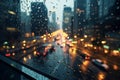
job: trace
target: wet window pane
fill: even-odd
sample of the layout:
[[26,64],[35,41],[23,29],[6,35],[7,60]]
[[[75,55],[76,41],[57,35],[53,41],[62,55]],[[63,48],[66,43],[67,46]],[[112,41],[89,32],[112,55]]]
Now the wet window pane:
[[[120,79],[120,76],[117,75],[120,74],[120,16],[120,0],[0,0],[0,55],[8,58],[18,62],[31,68],[39,72],[43,75],[50,78],[57,78],[61,80],[113,80],[114,77],[118,80]],[[14,75],[9,76],[14,78]],[[0,79],[1,80],[1,75]]]

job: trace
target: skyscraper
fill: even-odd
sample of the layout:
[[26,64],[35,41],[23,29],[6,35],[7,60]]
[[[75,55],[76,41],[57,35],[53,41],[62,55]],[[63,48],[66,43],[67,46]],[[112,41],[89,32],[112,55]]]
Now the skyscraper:
[[56,12],[54,12],[56,11],[52,12],[52,22],[55,23],[56,23]]
[[91,1],[90,2],[90,23],[93,24],[97,23],[99,16],[99,10],[98,1],[97,0],[93,0]]
[[108,14],[109,12],[109,8],[113,5],[116,0],[99,0],[99,4],[98,2],[99,8],[99,17],[102,17]]
[[64,7],[63,16],[63,30],[70,35],[71,31],[71,24],[72,12],[71,7]]
[[34,32],[35,36],[41,35],[45,34],[48,29],[48,22],[47,9],[45,5],[43,4],[45,3],[39,2],[32,2],[31,5],[31,23],[32,27],[31,25],[31,31]]
[[74,3],[74,33],[77,33],[75,34],[80,33],[77,35],[81,35],[82,37],[83,33],[83,29],[85,24],[84,24],[86,21],[86,2],[87,4],[86,0],[75,0]]
[[0,29],[1,35],[0,36],[2,40],[3,38],[2,43],[4,41],[8,41],[13,42],[18,40],[18,37],[20,37],[19,33],[20,34],[19,30],[20,26],[20,0],[12,0],[8,1],[10,0],[4,0],[6,1],[2,0],[1,2],[0,9],[0,19],[1,17],[0,22],[0,27],[1,25]]

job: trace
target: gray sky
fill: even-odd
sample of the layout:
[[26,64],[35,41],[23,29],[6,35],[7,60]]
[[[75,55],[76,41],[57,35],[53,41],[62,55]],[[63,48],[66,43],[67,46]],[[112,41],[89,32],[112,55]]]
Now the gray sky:
[[[48,9],[48,12],[51,11],[53,11],[53,6],[55,6],[54,12],[55,10],[56,12],[56,16],[60,18],[59,19],[57,22],[61,25],[59,26],[62,27],[62,19],[63,15],[62,17],[63,13],[63,9],[64,5],[68,6],[72,8],[74,7],[74,5],[73,0],[46,0],[46,3],[45,3]],[[43,2],[43,0],[21,0],[21,10],[22,12],[26,12],[27,15],[29,15],[31,10],[30,7],[31,9],[30,5],[31,7],[30,3],[33,2]],[[48,14],[49,14],[50,13],[48,13]]]

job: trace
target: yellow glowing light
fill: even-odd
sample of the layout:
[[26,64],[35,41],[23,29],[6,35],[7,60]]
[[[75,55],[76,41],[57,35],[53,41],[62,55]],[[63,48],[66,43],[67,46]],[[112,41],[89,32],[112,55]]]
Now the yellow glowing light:
[[34,39],[33,42],[36,42],[36,39]]
[[108,50],[104,50],[104,53],[108,53]]
[[75,36],[74,34],[74,38],[77,38],[76,34]]
[[87,47],[88,45],[89,44],[85,44],[84,47]]
[[24,43],[26,43],[25,39],[23,42]]
[[84,66],[85,66],[89,65],[89,61],[85,61],[83,62]]
[[87,38],[89,36],[85,35],[84,34],[84,38]]
[[43,36],[40,37],[43,38]]
[[32,52],[34,53],[35,56],[37,53],[37,51]]
[[82,71],[85,72],[86,72],[88,67],[90,63],[89,61],[83,61],[83,64],[80,66]]
[[113,69],[116,70],[118,70],[118,66],[117,65],[113,65]]
[[80,41],[84,41],[84,39],[80,39]]
[[16,31],[18,29],[11,27],[7,27],[6,29],[9,31]]
[[93,45],[92,44],[88,44],[89,47],[93,47]]
[[100,72],[98,75],[98,80],[104,80],[105,78],[105,77],[104,73]]
[[17,14],[13,11],[10,11],[9,9],[8,13],[13,15]]
[[26,62],[27,60],[26,56],[25,58],[24,56],[23,61]]
[[47,38],[42,39],[45,41],[46,39]]
[[12,48],[14,49],[15,47],[13,44]]
[[25,42],[23,45],[24,46],[26,46]]
[[106,44],[106,41],[101,41],[102,44]]
[[94,49],[97,49],[95,46]]
[[45,33],[43,36],[46,37]]
[[76,41],[72,41],[73,44],[76,44],[78,42]]
[[113,50],[113,53],[119,53],[119,51],[117,50]]
[[91,38],[91,41],[95,40],[93,39],[95,38]]
[[119,56],[119,51],[117,50],[113,50],[113,55],[117,56],[118,54]]

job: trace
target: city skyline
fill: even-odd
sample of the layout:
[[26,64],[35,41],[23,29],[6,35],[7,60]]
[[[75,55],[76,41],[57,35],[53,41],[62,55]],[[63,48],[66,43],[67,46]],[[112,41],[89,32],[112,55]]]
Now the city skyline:
[[[74,8],[74,1],[72,0],[63,0],[65,1],[61,0],[51,0],[53,1],[50,0],[21,0],[21,4],[20,2],[21,8],[21,12],[25,12],[29,17],[31,10],[31,6],[30,8],[31,4],[29,3],[34,2],[44,2],[45,1],[45,4],[48,9],[48,16],[50,19],[49,13],[50,15],[49,11],[55,11],[57,15],[56,16],[57,23],[61,26],[57,26],[60,27],[62,30],[62,26],[63,14],[63,9],[65,5],[72,8],[72,12]],[[60,19],[57,19],[58,18]]]

